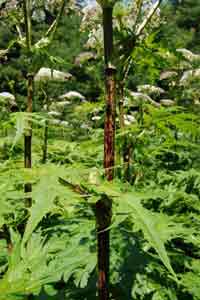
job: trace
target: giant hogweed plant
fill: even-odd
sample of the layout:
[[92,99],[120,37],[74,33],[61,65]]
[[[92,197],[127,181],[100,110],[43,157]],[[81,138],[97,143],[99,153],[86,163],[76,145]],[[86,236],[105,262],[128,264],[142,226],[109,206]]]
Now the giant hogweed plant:
[[[184,186],[191,184],[186,172],[181,174],[177,173],[177,179],[167,174],[158,175],[157,184],[154,180],[141,188],[125,185],[117,181],[110,183],[106,182],[96,170],[87,169],[82,165],[75,164],[70,167],[61,167],[53,165],[39,166],[30,170],[19,169],[16,174],[16,165],[4,166],[1,178],[1,191],[4,196],[1,200],[1,224],[10,228],[12,244],[12,251],[6,249],[2,241],[2,259],[1,269],[3,277],[0,284],[0,290],[5,299],[17,299],[16,297],[24,298],[28,294],[39,294],[43,286],[47,293],[56,293],[54,284],[64,278],[65,283],[72,277],[77,286],[84,287],[87,283],[89,274],[93,272],[96,267],[95,240],[95,226],[94,205],[99,199],[107,197],[113,202],[113,216],[110,228],[116,240],[115,248],[120,238],[119,231],[124,237],[128,235],[137,240],[142,252],[148,255],[148,263],[141,274],[140,267],[137,271],[137,276],[131,292],[133,299],[139,299],[149,293],[158,298],[161,294],[166,297],[169,293],[176,295],[175,289],[184,295],[184,289],[187,289],[189,276],[194,276],[194,281],[198,275],[192,270],[192,266],[185,255],[184,266],[189,270],[183,276],[179,270],[183,267],[179,259],[179,251],[183,246],[192,243],[198,253],[199,242],[198,234],[195,227],[189,226],[190,218],[198,218],[198,214],[191,213],[187,222],[182,215],[170,214],[170,207],[177,196],[181,199],[187,199],[186,194],[193,191],[190,190],[179,192],[180,182],[185,182]],[[33,205],[29,210],[29,216],[26,222],[25,232],[22,238],[17,232],[18,226],[23,220],[21,199],[25,198],[22,186],[26,182],[31,182],[33,187],[31,195],[33,199]],[[114,264],[115,276],[110,279],[116,284],[111,286],[111,292],[114,300],[117,285],[121,286],[120,281],[116,283],[116,276],[120,276],[120,272]],[[118,263],[122,263],[118,255],[114,252],[111,257]],[[160,203],[161,212],[154,204],[149,207],[149,203]],[[198,210],[197,201],[195,205],[195,199],[192,195],[194,208]],[[163,284],[161,278],[168,276],[167,283]],[[198,189],[198,180],[196,179],[193,189]],[[191,178],[197,178],[197,174],[191,172]],[[130,251],[134,251],[135,245],[129,245]],[[149,279],[151,283],[147,290],[146,285]],[[74,256],[74,248],[79,255]],[[140,284],[143,277],[145,279],[143,285]],[[126,293],[121,291],[122,299]],[[168,246],[168,254],[164,245]],[[156,286],[161,288],[162,292],[158,290]],[[86,243],[82,242],[85,237]]]
[[[127,234],[132,242],[129,251],[135,255],[136,246],[148,261],[144,267],[144,260],[141,268],[128,270],[133,275],[134,283],[121,292],[121,299],[127,298],[140,299],[186,299],[191,298],[198,299],[198,281],[199,277],[198,262],[199,250],[198,219],[199,172],[197,163],[194,170],[187,171],[191,166],[187,160],[184,166],[180,164],[178,169],[175,160],[173,169],[168,167],[162,154],[170,150],[179,155],[180,146],[186,153],[189,142],[195,147],[199,134],[197,125],[199,120],[195,115],[185,113],[175,110],[158,110],[151,109],[148,113],[144,113],[142,123],[138,126],[130,126],[130,133],[137,133],[136,162],[145,172],[149,169],[147,177],[143,176],[143,182],[139,177],[134,187],[117,182],[108,183],[96,171],[85,169],[85,165],[76,163],[69,168],[49,165],[28,170],[17,168],[17,164],[2,166],[1,179],[2,209],[0,217],[1,225],[10,230],[10,239],[7,247],[5,241],[9,236],[5,236],[2,240],[1,273],[0,291],[5,299],[23,299],[30,294],[38,295],[43,287],[49,295],[56,293],[55,283],[68,280],[72,278],[77,286],[84,287],[87,283],[89,275],[93,272],[96,266],[96,260],[94,236],[95,228],[94,206],[99,200],[112,201],[113,207],[112,221],[109,228],[116,236],[115,250],[120,249],[122,256],[125,251],[125,246],[120,245],[120,238],[125,245],[125,238]],[[112,283],[110,293],[113,299],[119,298],[119,290],[115,287],[122,287],[123,283],[122,263],[118,255],[113,250],[112,258],[116,265],[112,266],[114,273],[111,277]],[[34,205],[28,209],[23,206],[23,199],[31,196]],[[33,189],[28,195],[24,195],[23,186],[27,182],[32,184]],[[25,224],[23,238],[18,233],[20,224]],[[155,162],[162,163],[161,172],[152,167]],[[23,210],[29,212],[23,215]],[[76,249],[77,256],[73,257]],[[195,221],[194,227],[191,221]]]

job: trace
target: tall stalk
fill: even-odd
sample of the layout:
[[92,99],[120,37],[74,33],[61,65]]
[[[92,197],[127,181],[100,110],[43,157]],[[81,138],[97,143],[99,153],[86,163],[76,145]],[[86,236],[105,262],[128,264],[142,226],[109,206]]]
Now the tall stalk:
[[[27,52],[27,56],[30,60],[31,65],[32,51],[31,53],[32,43],[32,29],[31,18],[32,0],[23,0],[23,10],[25,26],[26,48]],[[26,131],[24,138],[24,168],[32,168],[32,126],[30,121],[27,125],[28,129]],[[44,36],[49,38],[51,43],[53,39],[55,33],[64,11],[66,3],[66,0],[62,0],[61,4],[60,9],[55,20],[51,25],[47,31]],[[34,74],[28,73],[27,78],[27,112],[31,114],[32,112],[33,97],[34,85],[33,87],[34,79]],[[25,186],[25,193],[32,192],[32,187],[30,183],[26,183]],[[27,206],[31,206],[32,199],[28,197],[27,202]],[[47,138],[48,125],[46,123],[46,131],[45,135]],[[43,160],[47,161],[46,160],[46,154],[44,154]],[[44,148],[47,149],[47,143]]]
[[104,46],[105,68],[105,77],[106,99],[106,111],[105,115],[104,138],[104,165],[106,176],[109,181],[113,179],[114,175],[114,171],[113,166],[114,168],[115,150],[115,112],[116,108],[115,97],[116,83],[115,78],[116,68],[112,65],[113,55],[113,28],[112,19],[113,7],[104,7],[103,10],[103,18],[104,40]]
[[124,84],[119,83],[118,89],[119,91],[118,95],[119,97],[119,114],[120,128],[123,129],[124,129],[125,124],[124,115]]
[[[120,96],[119,105],[120,128],[124,131],[124,90],[132,62],[132,54],[137,44],[136,43],[139,38],[143,33],[145,29],[149,24],[151,22],[152,18],[161,4],[163,0],[155,0],[148,9],[148,13],[140,24],[139,23],[141,16],[142,12],[142,8],[144,4],[143,0],[135,0],[136,7],[135,16],[135,21],[133,26],[134,32],[132,36],[130,36],[131,45],[127,54],[124,61],[120,63],[124,65],[120,74],[121,79],[118,86],[119,90],[119,98]],[[124,179],[128,181],[132,180],[131,179],[130,172],[131,163],[131,159],[133,151],[133,146],[128,137],[124,134],[122,141],[122,154],[124,170]],[[140,111],[141,121],[143,118],[143,112],[140,106]],[[143,37],[140,41],[145,39]]]
[[[31,47],[32,43],[31,30],[31,0],[23,0],[23,6],[25,25],[26,42],[27,54],[30,59],[31,57]],[[27,125],[27,129],[24,138],[24,167],[27,168],[31,168],[32,166],[32,132],[31,123],[30,121]],[[32,113],[33,93],[33,78],[34,78],[33,74],[29,73],[28,72],[27,79],[27,111],[28,113]],[[32,191],[32,187],[30,183],[26,183],[24,189],[25,193],[27,193]],[[31,206],[32,200],[31,198],[27,198],[26,204],[27,206]]]
[[[115,99],[115,91],[116,87],[115,82],[115,77],[116,69],[112,66],[113,52],[113,27],[112,20],[113,6],[103,7],[103,19],[104,41],[105,74],[106,106],[105,114],[104,137],[104,162],[105,174],[108,181],[112,181],[114,176],[115,152],[115,112],[116,108]],[[104,197],[96,203],[96,221],[97,225],[98,241],[98,294],[100,300],[109,300],[109,277],[110,241],[109,230],[104,230],[109,227],[111,223],[112,211],[112,204],[109,199]]]
[[[48,120],[45,120],[44,129],[44,135],[43,144],[42,151],[43,149],[42,159],[42,163],[45,164],[46,164],[48,153],[48,138],[49,124]],[[48,84],[46,84],[45,89],[42,89],[43,90],[44,98],[44,106],[46,106],[46,110],[48,113],[49,109],[49,99],[48,92],[45,91],[46,88],[47,89]]]
[[124,131],[125,127],[124,110],[124,92],[127,78],[131,64],[131,58],[129,58],[124,67],[121,73],[122,78],[121,82],[120,80],[118,85],[119,93],[119,111],[120,127],[124,134],[123,133],[122,142],[122,149],[123,167],[123,176],[125,180],[130,181],[130,169],[131,159],[132,149],[132,145]]
[[[31,26],[31,0],[23,0],[23,5],[25,24],[26,43],[27,51],[27,55],[30,59],[31,57],[31,47],[32,43]],[[24,137],[24,167],[27,168],[31,168],[32,166],[32,125],[30,121],[29,121],[27,125],[28,127]],[[33,95],[33,85],[34,75],[28,72],[27,77],[27,112],[31,114],[32,113]],[[32,191],[32,187],[31,183],[26,183],[24,189],[25,193],[28,193]],[[29,207],[32,205],[32,198],[30,197],[26,199],[26,206]],[[32,300],[33,296],[31,294],[28,296],[28,300]]]
[[[24,167],[27,168],[31,168],[32,166],[32,132],[31,123],[30,120],[27,124],[27,128],[28,127],[24,136]],[[32,113],[33,92],[33,76],[32,74],[28,74],[28,80],[27,95],[28,93],[27,102],[27,111],[28,113]],[[30,183],[26,183],[25,186],[25,193],[28,193],[32,191],[32,187]],[[26,204],[28,207],[31,206],[32,199],[30,198],[31,197],[27,198]]]
[[47,159],[48,145],[48,122],[49,121],[45,120],[44,131],[44,139],[43,150],[42,163],[45,164],[46,164]]

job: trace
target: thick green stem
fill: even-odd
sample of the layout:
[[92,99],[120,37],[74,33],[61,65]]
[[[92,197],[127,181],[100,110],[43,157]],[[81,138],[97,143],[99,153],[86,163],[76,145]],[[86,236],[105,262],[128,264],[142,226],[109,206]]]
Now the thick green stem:
[[[31,168],[32,166],[32,130],[31,126],[32,126],[31,122],[28,122],[28,128],[26,131],[24,138],[24,167],[27,168]],[[33,93],[33,76],[32,74],[28,74],[28,94],[27,101],[28,99],[27,107],[27,111],[28,113],[32,113]],[[24,188],[25,193],[28,193],[32,191],[32,187],[30,183],[26,183],[25,186],[25,190]],[[28,199],[27,197],[26,204],[29,208],[30,207],[32,203],[32,199],[29,197]]]
[[[32,33],[31,32],[31,0],[23,0],[23,6],[24,18],[25,26],[26,42],[27,54],[30,59],[31,57]],[[28,129],[26,131],[24,138],[24,167],[27,168],[31,168],[32,166],[32,158],[31,160],[32,152],[32,131],[31,124],[30,122],[26,125],[28,125]],[[28,73],[27,78],[28,76],[27,83],[27,111],[28,113],[32,113],[33,91],[33,75]],[[25,193],[28,193],[32,191],[32,187],[30,183],[26,183],[24,189]],[[30,197],[26,199],[26,206],[30,208],[32,201]]]
[[[122,138],[122,150],[123,164],[124,178],[126,181],[130,181],[130,166],[131,162],[132,146],[131,142],[130,142],[128,137],[125,133]],[[120,126],[121,130],[125,131],[124,130],[125,125],[124,114],[124,83],[120,83],[119,86],[119,95],[120,97],[119,102]]]
[[125,84],[121,83],[119,85],[119,114],[120,128],[123,129],[124,129],[125,124],[124,121],[124,85]]
[[[115,112],[116,108],[115,99],[115,91],[116,87],[115,82],[115,77],[116,69],[112,66],[113,50],[113,35],[112,16],[113,8],[107,7],[103,9],[103,18],[104,40],[105,71],[106,104],[105,102],[106,109],[105,114],[104,137],[104,162],[105,174],[108,181],[112,181],[114,176],[115,152]],[[110,245],[110,241],[109,230],[104,230],[109,227],[111,223],[112,211],[112,204],[110,199],[105,199],[103,198],[96,203],[96,217],[98,240],[98,294],[100,300],[109,300],[109,273]]]
[[[48,152],[48,138],[49,124],[48,120],[45,120],[44,129],[44,133],[43,146],[42,148],[43,152],[42,159],[42,163],[45,164],[47,160]],[[48,88],[48,83],[46,83],[44,89],[42,87],[42,89],[44,96],[44,102],[43,104],[46,111],[47,113],[49,110],[49,108],[50,102],[48,94],[46,91]]]
[[46,119],[44,129],[44,139],[43,150],[43,154],[42,163],[45,164],[47,159],[48,143],[48,122]]

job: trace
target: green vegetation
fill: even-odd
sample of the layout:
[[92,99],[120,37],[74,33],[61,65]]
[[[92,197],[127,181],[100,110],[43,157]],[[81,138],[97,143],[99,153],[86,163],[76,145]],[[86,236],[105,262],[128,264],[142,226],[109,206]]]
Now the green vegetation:
[[[200,95],[199,91],[200,69],[199,28],[198,15],[200,4],[198,0],[168,1],[99,1],[99,5],[87,5],[82,1],[24,1],[4,1],[0,2],[1,29],[0,34],[0,261],[0,300],[158,300],[200,300],[200,156]],[[26,138],[31,136],[27,151]],[[194,7],[188,15],[188,10],[190,6]],[[31,163],[26,164],[27,156]]]

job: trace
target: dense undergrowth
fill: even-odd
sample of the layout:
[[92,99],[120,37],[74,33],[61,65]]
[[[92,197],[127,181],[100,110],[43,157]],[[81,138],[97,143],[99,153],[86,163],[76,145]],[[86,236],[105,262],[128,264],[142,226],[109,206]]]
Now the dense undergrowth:
[[[48,161],[46,165],[41,164],[42,146],[42,126],[36,124],[33,148],[34,166],[32,170],[24,170],[21,158],[23,150],[19,139],[15,149],[11,148],[13,137],[8,146],[2,149],[1,174],[1,272],[3,276],[0,285],[1,299],[23,299],[28,294],[39,295],[34,299],[63,299],[79,299],[95,299],[96,241],[94,205],[100,197],[107,197],[113,200],[113,213],[111,229],[111,287],[112,299],[178,299],[199,298],[198,286],[199,276],[199,195],[200,191],[199,162],[199,128],[197,115],[179,107],[166,109],[155,108],[147,106],[148,113],[144,113],[142,126],[136,124],[129,126],[126,133],[119,131],[117,136],[119,140],[125,133],[134,141],[133,158],[130,171],[132,185],[120,179],[122,166],[117,166],[115,171],[118,175],[113,183],[107,183],[103,177],[102,160],[102,130],[93,128],[89,134],[82,138],[67,142],[65,138],[55,136],[62,128],[51,128],[53,137],[49,139]],[[32,183],[33,189],[31,195],[34,205],[30,208],[26,208],[26,198],[31,196],[23,193],[23,187],[26,182]],[[23,133],[23,124],[17,130],[18,139]],[[8,148],[10,152],[6,161],[4,155],[8,155]]]

